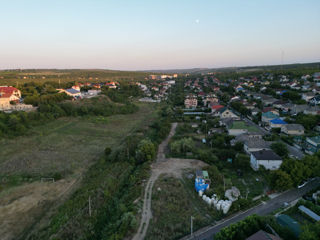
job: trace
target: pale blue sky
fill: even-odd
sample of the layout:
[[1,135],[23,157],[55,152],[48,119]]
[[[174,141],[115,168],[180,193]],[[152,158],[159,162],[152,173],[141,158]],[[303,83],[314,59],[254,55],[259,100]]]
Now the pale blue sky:
[[275,64],[281,63],[281,51],[284,51],[284,63],[320,61],[320,0],[193,0],[0,0],[0,68],[96,68],[130,70],[233,66]]

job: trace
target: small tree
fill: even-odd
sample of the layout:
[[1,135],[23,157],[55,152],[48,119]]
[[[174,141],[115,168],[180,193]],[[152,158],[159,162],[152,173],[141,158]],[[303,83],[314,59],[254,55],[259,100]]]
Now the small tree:
[[156,152],[155,145],[148,139],[144,139],[138,144],[138,148],[136,154],[137,163],[142,163],[146,161],[150,161],[154,159],[155,158]]

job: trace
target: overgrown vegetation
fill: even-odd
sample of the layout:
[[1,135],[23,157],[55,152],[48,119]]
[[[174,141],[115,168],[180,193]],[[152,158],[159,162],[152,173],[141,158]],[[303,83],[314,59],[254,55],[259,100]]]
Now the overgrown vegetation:
[[253,234],[260,230],[263,230],[272,234],[272,232],[268,226],[268,225],[272,227],[284,240],[293,240],[298,239],[286,228],[282,227],[275,221],[274,217],[264,217],[253,215],[248,217],[244,220],[234,224],[222,229],[220,232],[215,235],[214,240],[244,240]]
[[[36,233],[28,237],[28,239],[48,239],[51,237],[58,239],[122,239],[127,235],[133,232],[137,226],[137,221],[136,217],[139,207],[135,201],[141,196],[142,190],[142,180],[147,178],[149,171],[150,163],[154,157],[155,146],[167,135],[170,129],[170,123],[160,118],[148,128],[126,138],[122,145],[107,154],[91,167],[86,173],[81,186],[71,197],[71,198],[60,207],[57,213],[52,219],[49,224]],[[88,201],[90,196],[92,213],[90,217]]]

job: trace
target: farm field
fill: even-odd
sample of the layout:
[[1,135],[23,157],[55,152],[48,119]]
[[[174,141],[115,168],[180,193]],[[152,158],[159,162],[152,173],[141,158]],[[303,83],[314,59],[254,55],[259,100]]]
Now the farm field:
[[[104,118],[99,117],[79,118],[62,118],[33,129],[28,136],[23,136],[12,139],[0,139],[0,210],[1,214],[0,221],[0,233],[3,239],[16,239],[24,231],[33,225],[33,222],[37,221],[43,217],[44,212],[48,212],[49,207],[60,204],[78,187],[83,174],[90,165],[102,157],[105,146],[109,146],[114,149],[121,145],[122,141],[125,137],[139,129],[147,127],[156,116],[156,108],[153,104],[137,103],[139,109],[135,114],[121,115],[116,115]],[[53,178],[60,181],[53,182],[44,178]]]

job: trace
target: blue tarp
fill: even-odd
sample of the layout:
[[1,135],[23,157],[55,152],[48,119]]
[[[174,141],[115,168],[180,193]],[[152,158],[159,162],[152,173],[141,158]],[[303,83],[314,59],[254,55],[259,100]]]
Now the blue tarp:
[[209,184],[205,184],[205,183],[204,179],[198,178],[196,178],[195,181],[195,188],[198,193],[200,190],[204,192],[209,186]]

